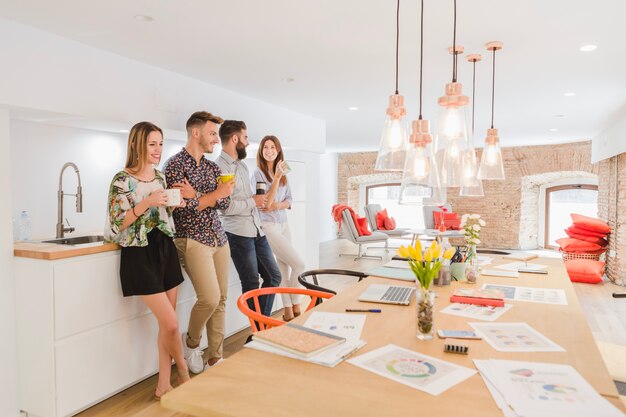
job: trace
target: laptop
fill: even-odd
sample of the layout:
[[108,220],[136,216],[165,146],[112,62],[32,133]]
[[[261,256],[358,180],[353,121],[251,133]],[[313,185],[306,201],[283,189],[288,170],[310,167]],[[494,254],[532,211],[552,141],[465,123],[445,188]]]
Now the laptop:
[[358,298],[359,301],[367,302],[391,304],[404,305],[409,305],[414,292],[415,288],[411,286],[399,286],[379,284],[371,284]]

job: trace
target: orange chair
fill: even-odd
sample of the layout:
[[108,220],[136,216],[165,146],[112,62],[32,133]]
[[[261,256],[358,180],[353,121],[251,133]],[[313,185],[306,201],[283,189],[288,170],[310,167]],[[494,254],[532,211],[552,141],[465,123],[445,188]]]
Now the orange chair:
[[[307,311],[314,307],[318,299],[325,299],[332,298],[334,294],[324,292],[298,288],[286,287],[269,287],[249,291],[241,295],[237,301],[237,306],[242,313],[248,317],[253,332],[279,326],[286,323],[281,320],[266,316],[257,311],[260,311],[259,296],[275,294],[285,294],[283,293],[306,295],[311,297],[311,301],[305,310]],[[248,302],[251,298],[253,300],[254,310],[249,307]]]

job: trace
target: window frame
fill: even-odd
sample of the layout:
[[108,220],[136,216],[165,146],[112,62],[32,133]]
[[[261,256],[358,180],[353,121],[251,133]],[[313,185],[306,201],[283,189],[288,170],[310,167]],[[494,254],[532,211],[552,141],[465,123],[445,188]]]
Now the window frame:
[[545,211],[544,216],[544,248],[549,249],[558,250],[558,246],[550,245],[549,242],[549,231],[550,225],[549,221],[550,217],[550,195],[551,193],[565,190],[580,189],[590,190],[598,192],[598,185],[578,183],[579,184],[570,184],[558,185],[550,187],[545,188]]

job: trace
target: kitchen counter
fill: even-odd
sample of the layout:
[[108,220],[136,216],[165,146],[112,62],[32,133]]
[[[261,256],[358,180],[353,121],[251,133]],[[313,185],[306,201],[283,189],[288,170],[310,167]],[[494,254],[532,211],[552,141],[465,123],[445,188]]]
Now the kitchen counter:
[[14,245],[14,256],[28,258],[44,260],[53,260],[70,258],[79,256],[95,254],[110,251],[114,251],[120,248],[117,244],[111,243],[96,242],[92,243],[77,245],[66,245],[51,243],[17,242]]

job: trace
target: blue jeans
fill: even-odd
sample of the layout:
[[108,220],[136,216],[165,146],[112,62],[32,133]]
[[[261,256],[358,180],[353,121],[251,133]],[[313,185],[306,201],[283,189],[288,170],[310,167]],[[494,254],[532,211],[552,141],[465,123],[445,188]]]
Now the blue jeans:
[[[259,273],[263,281],[261,287],[263,288],[280,286],[281,280],[281,275],[270,246],[265,236],[249,237],[245,237],[226,232],[231,251],[231,256],[240,279],[242,287],[242,293],[259,288]],[[266,316],[271,316],[272,308],[275,295],[273,295],[259,297],[260,313]],[[254,309],[254,305],[251,298],[248,302],[250,309]]]

